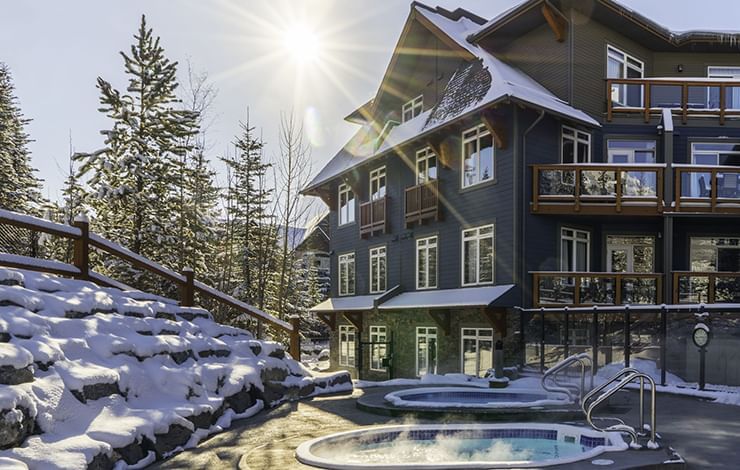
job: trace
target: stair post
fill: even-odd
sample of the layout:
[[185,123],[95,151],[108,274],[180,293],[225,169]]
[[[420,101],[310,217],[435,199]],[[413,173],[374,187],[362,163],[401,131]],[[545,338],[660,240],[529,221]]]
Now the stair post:
[[181,271],[186,281],[180,287],[180,304],[185,307],[190,307],[194,306],[194,272],[192,268],[186,267]]
[[81,234],[79,238],[74,239],[73,263],[80,271],[78,278],[84,280],[89,280],[89,221],[87,217],[84,213],[79,213],[74,219],[72,225],[80,230]]
[[289,319],[292,329],[290,333],[289,353],[295,361],[300,361],[300,317],[297,315],[291,315]]

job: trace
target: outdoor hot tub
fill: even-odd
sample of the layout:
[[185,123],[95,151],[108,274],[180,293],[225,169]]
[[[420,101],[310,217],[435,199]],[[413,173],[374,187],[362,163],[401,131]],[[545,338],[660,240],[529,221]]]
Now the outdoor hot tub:
[[626,450],[628,446],[618,433],[606,433],[569,425],[534,423],[503,423],[496,424],[404,425],[384,426],[339,433],[307,441],[297,448],[296,457],[301,463],[327,469],[383,469],[398,468],[433,469],[469,468],[526,468],[565,464],[593,458],[604,452]]
[[482,408],[486,409],[497,408],[532,408],[552,406],[568,405],[572,403],[566,396],[548,393],[541,389],[486,389],[466,387],[428,387],[395,391],[387,394],[384,399],[391,404],[398,407],[423,408]]

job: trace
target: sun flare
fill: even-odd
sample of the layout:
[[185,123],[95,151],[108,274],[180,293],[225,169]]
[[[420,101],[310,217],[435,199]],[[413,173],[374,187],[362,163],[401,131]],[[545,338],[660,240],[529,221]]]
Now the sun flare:
[[304,25],[297,25],[291,27],[284,32],[284,48],[296,62],[302,64],[315,61],[319,58],[321,50],[321,46],[319,38],[316,32]]

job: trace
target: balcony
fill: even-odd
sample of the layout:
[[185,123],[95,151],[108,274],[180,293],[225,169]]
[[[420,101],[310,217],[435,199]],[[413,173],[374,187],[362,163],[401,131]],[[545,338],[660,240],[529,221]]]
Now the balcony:
[[417,222],[421,224],[428,219],[439,220],[439,209],[438,182],[435,180],[416,185],[405,190],[405,223],[407,228]]
[[724,124],[726,116],[740,116],[740,81],[723,79],[698,77],[694,78],[661,77],[654,78],[606,79],[607,93],[607,120],[612,121],[614,113],[637,114],[642,115],[647,123],[653,113],[661,113],[663,109],[670,109],[674,115],[680,115],[684,124],[690,116],[715,116],[719,118],[719,123]]
[[360,236],[364,238],[373,235],[377,232],[387,233],[387,204],[388,196],[360,204]]
[[538,307],[575,306],[608,305],[641,304],[657,304],[662,303],[662,274],[654,273],[606,273],[584,272],[533,272],[533,304]]
[[686,303],[740,303],[740,272],[674,272],[673,295],[673,302],[677,304]]
[[740,167],[734,166],[711,166],[705,167],[693,165],[674,165],[675,171],[675,185],[677,194],[674,211],[679,212],[699,212],[740,214]]
[[533,202],[531,207],[532,213],[545,214],[625,215],[660,215],[663,210],[663,177],[665,168],[661,165],[574,164],[559,164],[557,165],[533,165]]

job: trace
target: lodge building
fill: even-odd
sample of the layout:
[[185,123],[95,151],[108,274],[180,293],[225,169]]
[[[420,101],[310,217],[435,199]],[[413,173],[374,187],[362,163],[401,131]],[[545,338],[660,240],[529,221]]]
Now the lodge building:
[[[740,35],[708,31],[675,33],[612,0],[529,0],[489,21],[463,9],[451,11],[414,2],[376,95],[345,118],[360,128],[302,192],[321,197],[330,209],[331,296],[312,310],[332,328],[331,368],[351,370],[354,376],[375,380],[457,372],[480,375],[492,366],[495,342],[502,340],[507,363],[537,361],[538,351],[520,351],[526,322],[516,316],[516,307],[740,303]],[[572,348],[592,342],[591,329],[571,326],[568,341]],[[561,327],[552,324],[547,334],[562,335]]]

